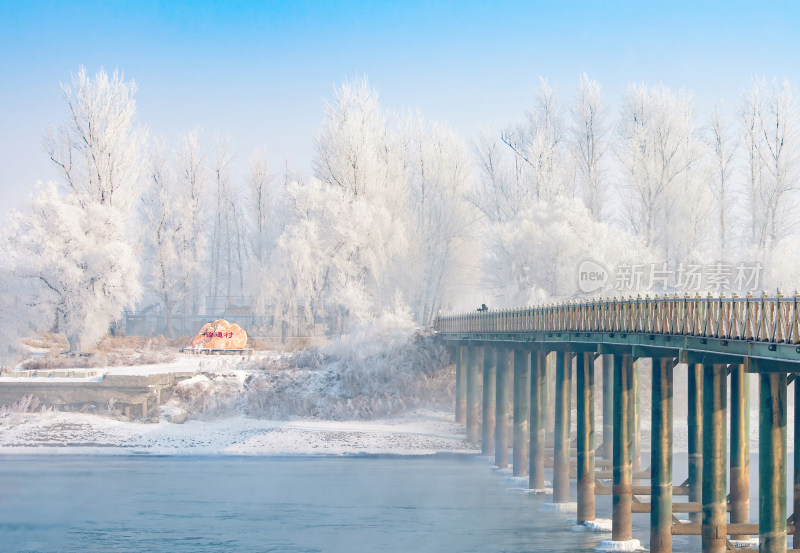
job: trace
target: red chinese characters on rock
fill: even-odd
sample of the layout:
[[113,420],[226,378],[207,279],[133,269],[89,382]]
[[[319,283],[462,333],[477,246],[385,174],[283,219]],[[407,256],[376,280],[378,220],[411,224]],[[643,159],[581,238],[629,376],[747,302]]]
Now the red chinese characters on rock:
[[192,341],[190,348],[217,349],[241,349],[245,348],[247,341],[247,335],[245,331],[235,323],[232,324],[225,320],[218,320],[211,323],[206,323]]

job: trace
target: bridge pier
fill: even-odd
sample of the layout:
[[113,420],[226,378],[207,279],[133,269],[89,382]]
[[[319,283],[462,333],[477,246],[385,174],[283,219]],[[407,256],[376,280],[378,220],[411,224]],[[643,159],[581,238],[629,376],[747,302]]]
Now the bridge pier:
[[466,423],[466,380],[465,376],[466,368],[466,346],[459,345],[455,347],[457,351],[456,358],[456,381],[455,392],[456,396],[455,405],[455,421],[458,423]]
[[793,549],[800,549],[800,522],[797,517],[800,517],[800,382],[799,375],[795,373],[794,386],[794,453],[793,451],[794,463],[793,496],[793,514],[794,522],[793,545]]
[[540,490],[544,488],[545,476],[545,449],[546,437],[544,404],[546,395],[546,376],[547,354],[541,350],[537,350],[531,360],[530,412],[529,469],[529,489]]
[[514,388],[513,393],[514,397],[513,414],[513,475],[519,477],[528,476],[529,401],[530,391],[531,356],[529,348],[515,347],[514,352]]
[[[749,523],[750,495],[749,430],[749,397],[750,393],[749,376],[743,364],[732,364],[730,378],[730,396],[731,400],[730,411],[731,426],[730,431],[730,502],[731,506],[730,517],[730,524]],[[744,540],[749,539],[749,535],[731,535],[732,540]]]
[[651,436],[651,478],[650,549],[652,553],[672,553],[673,479],[673,371],[674,363],[672,358],[662,357],[652,361],[652,413]]
[[[641,359],[634,359],[633,370],[634,415],[633,420],[633,441],[632,464],[632,469],[634,473],[642,470],[641,461],[641,423],[640,418],[641,404],[640,383],[641,363]],[[639,483],[638,479],[634,478],[634,485]]]
[[568,503],[570,499],[570,478],[569,474],[570,454],[570,435],[572,352],[559,350],[556,354],[556,382],[555,415],[554,456],[553,481],[553,503]]
[[508,391],[510,375],[509,374],[509,353],[508,348],[504,345],[499,345],[496,350],[496,358],[497,362],[496,375],[496,399],[495,432],[495,465],[500,468],[506,468],[508,464]]
[[595,519],[595,460],[594,437],[594,367],[595,357],[593,352],[584,352],[580,358],[577,369],[577,506],[577,524]]
[[612,459],[613,430],[613,357],[608,354],[602,354],[602,367],[603,375],[602,392],[603,440],[599,454],[605,459]]
[[554,351],[550,351],[547,357],[547,361],[545,375],[546,384],[545,388],[546,392],[544,398],[544,405],[546,435],[554,435],[555,431],[555,386],[554,382],[555,378],[557,361],[557,353]]
[[720,553],[726,551],[727,543],[726,464],[727,396],[727,366],[722,364],[703,365],[704,372],[703,397],[703,458],[702,511],[702,552],[707,553]]
[[764,553],[785,553],[787,545],[786,503],[787,477],[787,436],[786,432],[787,418],[787,377],[786,373],[760,373],[759,436],[759,552]]
[[632,539],[632,482],[633,400],[633,365],[632,356],[628,353],[613,355],[614,388],[613,459],[612,542],[628,541]]
[[[688,480],[687,485],[689,492],[688,501],[698,503],[702,501],[703,459],[702,447],[703,425],[703,365],[698,363],[689,363],[687,367],[688,371],[688,414],[687,418],[688,432]],[[694,523],[700,523],[702,518],[701,513],[690,513],[689,520]]]
[[493,454],[495,449],[495,427],[496,405],[496,385],[497,363],[496,347],[486,342],[484,346],[483,365],[483,387],[482,391],[483,399],[482,411],[483,415],[482,426],[482,438],[481,442],[482,454],[487,456]]
[[483,352],[481,347],[473,343],[467,348],[467,363],[466,380],[467,390],[466,397],[467,401],[466,410],[466,431],[467,441],[472,444],[477,444],[479,437],[479,429],[478,425],[480,401],[478,390],[479,367],[483,364]]

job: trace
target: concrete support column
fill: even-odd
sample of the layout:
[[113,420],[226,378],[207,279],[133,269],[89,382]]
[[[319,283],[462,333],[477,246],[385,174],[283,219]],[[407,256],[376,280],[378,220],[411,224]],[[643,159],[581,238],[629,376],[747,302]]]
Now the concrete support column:
[[785,553],[787,545],[787,527],[786,523],[787,487],[787,379],[786,373],[760,373],[759,440],[759,552],[764,553]]
[[652,382],[651,466],[651,477],[650,550],[654,553],[672,553],[672,502],[673,470],[672,461],[673,439],[673,360],[669,358],[653,359]]
[[633,402],[633,361],[630,354],[613,355],[614,389],[613,458],[612,541],[626,541],[632,539],[632,452],[634,407]]
[[579,360],[577,371],[577,512],[577,524],[595,519],[595,466],[594,435],[594,354],[590,352],[584,352]]
[[544,468],[546,438],[545,431],[544,399],[546,395],[546,374],[547,354],[543,351],[537,351],[531,359],[530,413],[530,422],[529,485],[529,489],[544,489]]
[[[730,515],[730,523],[748,523],[750,506],[749,497],[750,488],[749,441],[749,374],[745,372],[744,364],[734,364],[732,368],[730,379],[730,396],[731,400],[730,413],[731,426],[730,431],[730,502],[731,506]],[[734,535],[731,539],[745,540],[750,537],[746,535]]]
[[[703,394],[703,364],[689,363],[688,368],[688,415],[687,419],[688,429],[688,502],[702,502],[702,481],[703,477],[702,448],[702,432],[703,412],[702,408]],[[688,516],[693,523],[700,523],[702,518],[701,513],[692,513]]]
[[496,348],[488,343],[484,345],[483,370],[483,405],[482,438],[481,443],[483,455],[493,455],[495,448],[495,427],[496,405]]
[[[639,386],[641,368],[639,360],[634,360],[633,378],[634,382],[633,386],[634,402],[633,436],[632,468],[634,472],[642,471],[641,460],[641,428],[640,417],[641,405],[640,384]],[[634,484],[638,483],[638,479],[634,479]]]
[[799,375],[795,375],[794,386],[794,418],[795,422],[794,431],[794,453],[793,455],[794,461],[793,510],[795,523],[794,527],[793,544],[794,549],[800,548],[800,525],[797,520],[800,519],[800,380]]
[[466,368],[467,346],[456,346],[456,387],[455,391],[456,395],[455,406],[455,421],[459,423],[466,423]]
[[555,415],[554,456],[553,483],[553,503],[568,503],[570,498],[570,482],[569,475],[570,445],[569,440],[570,434],[572,353],[560,351],[556,353],[556,382]]
[[521,477],[528,476],[529,401],[530,395],[531,354],[529,350],[518,347],[514,349],[514,375],[513,436],[513,475]]
[[727,424],[727,366],[722,364],[704,365],[703,406],[703,473],[702,496],[702,552],[707,553],[723,553],[727,546],[726,458],[727,450],[726,444]]
[[546,391],[544,405],[546,434],[554,435],[555,429],[555,403],[554,384],[557,360],[557,352],[550,352],[547,358],[545,377],[546,381]]
[[499,345],[496,350],[496,358],[497,362],[496,375],[496,413],[495,418],[496,422],[495,427],[495,465],[501,468],[506,468],[508,463],[508,387],[510,383],[509,366],[508,360],[509,356],[508,348],[504,345]]
[[603,440],[600,455],[605,459],[612,459],[613,446],[613,391],[613,356],[605,354],[602,355],[603,387],[602,405],[603,419]]
[[479,434],[479,415],[480,399],[478,390],[479,370],[483,363],[483,347],[472,344],[468,347],[467,360],[467,368],[466,377],[467,385],[466,426],[467,442],[474,444],[478,444]]

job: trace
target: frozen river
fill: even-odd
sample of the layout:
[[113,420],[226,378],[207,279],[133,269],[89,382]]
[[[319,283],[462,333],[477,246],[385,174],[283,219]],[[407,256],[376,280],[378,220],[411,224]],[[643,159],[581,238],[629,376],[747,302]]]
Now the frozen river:
[[[0,542],[3,551],[36,552],[169,552],[173,553],[232,552],[460,552],[591,551],[606,535],[574,532],[565,520],[569,515],[540,511],[545,498],[510,493],[503,477],[490,471],[485,460],[469,457],[251,457],[57,456],[0,456]],[[647,515],[634,515],[635,535],[647,545]],[[699,549],[699,543],[676,537],[676,551]],[[598,497],[598,516],[610,516],[610,497]]]

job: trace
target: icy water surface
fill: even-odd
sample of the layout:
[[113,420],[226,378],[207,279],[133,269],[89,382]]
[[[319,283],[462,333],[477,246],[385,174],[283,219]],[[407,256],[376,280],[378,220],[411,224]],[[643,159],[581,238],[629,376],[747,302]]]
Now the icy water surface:
[[[591,551],[604,535],[573,532],[566,519],[569,515],[540,511],[544,498],[510,493],[503,477],[490,471],[485,461],[473,458],[441,457],[335,457],[313,458],[198,457],[103,457],[39,456],[35,457],[0,457],[0,550],[26,552],[168,552],[172,553],[235,552],[461,552]],[[648,515],[636,515],[635,534],[646,543]],[[598,515],[610,514],[610,497],[598,498]],[[687,540],[675,549],[695,550]]]

